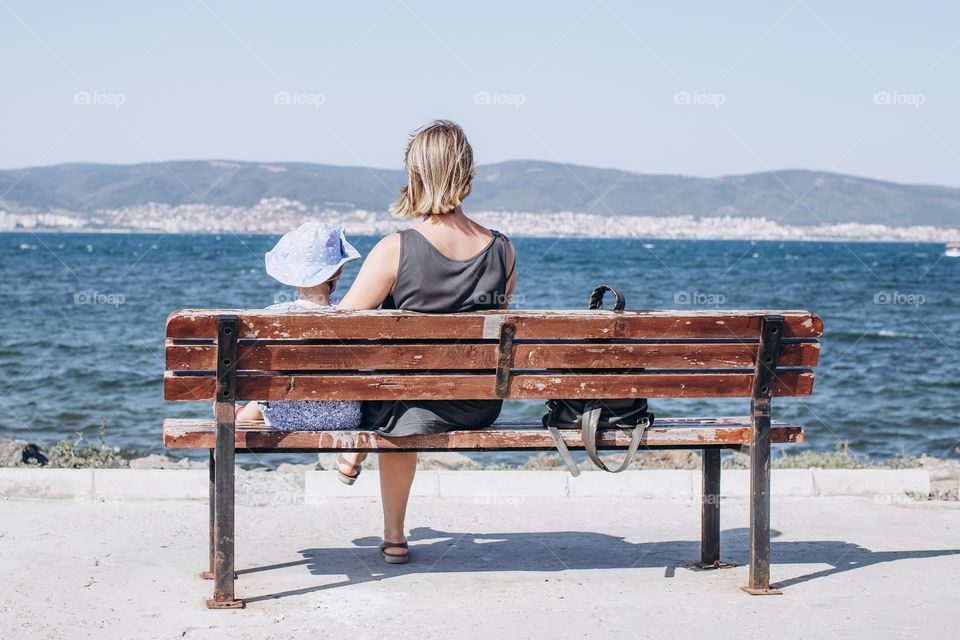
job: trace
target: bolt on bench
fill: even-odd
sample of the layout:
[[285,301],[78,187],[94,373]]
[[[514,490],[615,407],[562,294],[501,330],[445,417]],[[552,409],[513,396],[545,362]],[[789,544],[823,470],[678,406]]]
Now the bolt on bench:
[[[643,436],[642,449],[700,449],[704,453],[700,567],[721,567],[719,508],[721,449],[749,451],[751,469],[749,567],[748,593],[778,593],[770,587],[770,444],[802,442],[802,427],[771,421],[771,397],[811,395],[822,332],[822,320],[809,311],[506,311],[435,315],[396,311],[278,313],[258,310],[187,310],[174,312],[167,322],[165,398],[172,401],[215,401],[215,420],[164,420],[163,432],[165,448],[208,448],[210,456],[209,574],[215,582],[210,608],[243,607],[234,590],[234,452],[554,451],[552,436],[537,422],[499,422],[489,429],[453,431],[445,434],[388,438],[366,431],[276,431],[257,423],[235,423],[234,402],[257,400],[546,399],[555,398],[751,398],[749,417],[659,419]],[[630,439],[627,430],[601,430],[597,448],[607,450],[627,449]],[[564,430],[561,435],[570,449],[584,449],[579,430]]]

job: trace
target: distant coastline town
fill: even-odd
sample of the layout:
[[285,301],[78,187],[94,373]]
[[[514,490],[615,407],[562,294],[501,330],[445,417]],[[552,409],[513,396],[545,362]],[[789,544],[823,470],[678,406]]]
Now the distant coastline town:
[[[731,216],[657,216],[603,215],[571,212],[472,211],[471,215],[481,223],[517,237],[579,237],[602,238],[829,241],[908,242],[943,243],[960,241],[960,229],[930,226],[895,226],[855,223],[804,225],[779,224],[775,219]],[[229,233],[280,234],[310,219],[320,219],[344,226],[348,233],[359,235],[383,235],[411,223],[385,213],[359,209],[346,211],[325,207],[310,206],[288,198],[265,198],[253,207],[200,204],[173,205],[154,203],[83,213],[61,210],[39,211],[19,209],[12,211],[0,207],[0,232],[30,231],[123,232],[153,232],[178,234]]]

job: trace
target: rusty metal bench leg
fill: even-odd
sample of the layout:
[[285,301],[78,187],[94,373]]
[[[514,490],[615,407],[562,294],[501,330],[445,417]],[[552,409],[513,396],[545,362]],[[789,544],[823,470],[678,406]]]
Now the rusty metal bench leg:
[[214,488],[214,551],[213,560],[214,596],[206,602],[209,608],[243,608],[244,604],[242,600],[235,598],[234,585],[235,581],[234,532],[235,521],[234,500],[235,476],[235,394],[238,321],[235,316],[220,316],[218,324],[217,401],[215,405],[216,425]]
[[[209,511],[208,522],[208,554],[209,558],[208,569],[200,573],[201,579],[214,580],[215,550],[215,542],[216,538],[215,531],[216,499],[216,474],[215,449],[209,449],[208,475],[209,479],[208,486],[208,507]],[[236,572],[233,577],[237,579]]]
[[208,569],[199,575],[204,579],[208,579],[212,580],[214,576],[215,532],[215,498],[216,466],[214,449],[209,449],[208,474],[208,507],[209,511],[208,520]]
[[742,589],[752,595],[775,595],[783,592],[770,588],[770,453],[771,397],[776,378],[776,369],[783,329],[783,316],[766,316],[763,322],[751,404],[750,477],[750,555],[748,584]]
[[720,493],[721,461],[719,448],[703,449],[702,491],[701,542],[701,560],[695,565],[702,569],[713,569],[731,566],[720,561],[720,511],[719,507]]

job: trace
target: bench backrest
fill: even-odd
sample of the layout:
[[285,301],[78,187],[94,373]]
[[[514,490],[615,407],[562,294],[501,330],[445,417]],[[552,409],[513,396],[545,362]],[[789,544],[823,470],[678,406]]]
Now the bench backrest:
[[221,394],[232,388],[233,397],[219,396],[220,400],[343,400],[549,398],[673,398],[752,397],[763,360],[777,368],[767,395],[800,396],[812,393],[814,367],[818,362],[822,321],[810,311],[507,311],[438,315],[393,311],[280,313],[260,310],[186,310],[173,313],[167,323],[165,394],[166,400],[209,400],[217,398],[219,375]]

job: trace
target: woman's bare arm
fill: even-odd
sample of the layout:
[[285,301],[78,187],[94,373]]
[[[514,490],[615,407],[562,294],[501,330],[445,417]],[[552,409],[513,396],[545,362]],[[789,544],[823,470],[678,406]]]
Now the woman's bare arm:
[[385,299],[392,289],[396,279],[400,254],[400,235],[395,233],[381,239],[370,252],[364,261],[356,278],[337,307],[342,310],[363,310],[376,309]]

